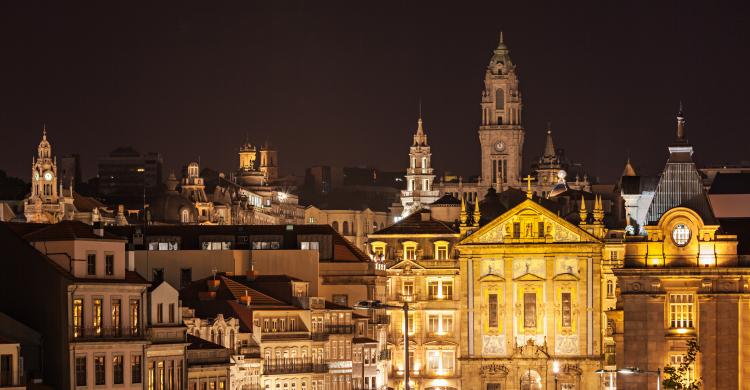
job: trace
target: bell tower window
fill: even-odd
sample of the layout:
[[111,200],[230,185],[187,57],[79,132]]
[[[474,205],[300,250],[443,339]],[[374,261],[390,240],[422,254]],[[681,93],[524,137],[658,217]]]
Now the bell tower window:
[[496,107],[494,107],[498,110],[504,110],[504,89],[500,88],[496,90],[495,102]]

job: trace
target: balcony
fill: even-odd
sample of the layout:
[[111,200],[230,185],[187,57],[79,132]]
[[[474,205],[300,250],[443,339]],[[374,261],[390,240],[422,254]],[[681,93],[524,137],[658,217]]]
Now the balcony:
[[390,324],[390,317],[387,315],[374,315],[369,318],[368,322],[371,324],[377,324],[386,325]]
[[124,340],[142,340],[146,339],[146,332],[137,327],[132,328],[128,327],[121,328],[119,327],[105,327],[71,327],[70,330],[69,335],[72,341],[101,341]]
[[262,341],[281,340],[307,339],[310,337],[310,333],[306,331],[289,331],[285,332],[266,332],[262,333],[261,338]]
[[353,333],[354,329],[353,325],[325,325],[325,329],[326,333],[331,334],[351,334]]
[[264,361],[263,366],[263,373],[266,375],[292,374],[307,373],[317,372],[313,370],[313,363],[308,359],[281,359],[275,360]]
[[311,339],[314,341],[325,341],[329,339],[329,333],[325,332],[312,332],[311,335]]
[[453,300],[453,298],[452,294],[429,294],[428,296],[428,300],[433,301],[449,301]]
[[416,294],[399,294],[398,299],[400,302],[404,302],[408,303],[415,302],[417,299]]
[[387,349],[386,350],[382,350],[378,355],[378,361],[381,361],[392,360],[392,355],[391,350]]

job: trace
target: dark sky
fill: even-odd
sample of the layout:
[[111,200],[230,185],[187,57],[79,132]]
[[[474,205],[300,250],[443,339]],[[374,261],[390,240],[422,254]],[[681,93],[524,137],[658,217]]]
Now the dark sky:
[[684,101],[688,134],[701,164],[747,160],[750,69],[748,8],[743,2],[631,1],[566,2],[497,1],[487,2],[366,2],[266,1],[253,2],[178,2],[111,8],[114,2],[71,3],[3,2],[0,6],[0,123],[0,168],[27,181],[43,123],[47,124],[54,154],[80,153],[86,178],[95,174],[96,159],[122,144],[162,153],[170,171],[200,157],[203,165],[226,171],[237,166],[236,150],[247,134],[256,144],[268,138],[278,147],[282,171],[302,174],[305,167],[321,164],[374,166],[385,169],[405,169],[420,96],[435,167],[467,175],[479,172],[478,122],[483,73],[502,29],[520,76],[526,128],[525,163],[542,151],[545,122],[552,121],[557,146],[586,165],[590,174],[611,181],[621,172],[628,150],[636,166],[652,174],[661,170],[666,158],[665,146],[674,138],[674,114],[680,100]]

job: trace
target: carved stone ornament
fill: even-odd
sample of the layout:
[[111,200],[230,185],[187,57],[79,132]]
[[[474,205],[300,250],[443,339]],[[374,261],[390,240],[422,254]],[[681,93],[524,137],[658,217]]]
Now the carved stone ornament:
[[480,375],[485,377],[490,376],[503,378],[507,376],[510,370],[504,365],[492,362],[488,364],[483,364],[480,369]]

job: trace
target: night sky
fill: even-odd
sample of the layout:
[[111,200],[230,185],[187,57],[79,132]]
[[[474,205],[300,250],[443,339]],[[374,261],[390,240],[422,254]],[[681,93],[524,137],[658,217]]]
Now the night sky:
[[29,181],[31,157],[35,154],[43,123],[47,124],[54,155],[80,153],[86,178],[96,174],[96,160],[121,144],[163,153],[168,172],[200,157],[203,166],[228,171],[237,165],[236,151],[247,133],[254,144],[269,139],[278,148],[282,172],[303,174],[305,167],[322,164],[376,167],[389,170],[405,169],[421,96],[425,123],[436,169],[466,175],[479,173],[479,105],[485,68],[502,29],[520,78],[526,128],[525,165],[542,151],[545,123],[551,120],[556,144],[603,181],[613,181],[620,173],[629,152],[636,167],[653,174],[661,170],[666,159],[666,145],[673,140],[678,101],[684,101],[688,134],[700,165],[750,160],[747,129],[750,83],[748,6],[743,2],[551,2],[508,1],[478,2],[384,2],[202,2],[147,5],[112,8],[114,2],[53,4],[7,0],[0,5],[0,120],[0,169]]

